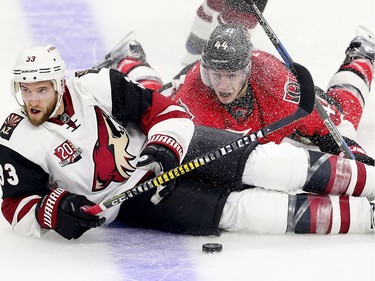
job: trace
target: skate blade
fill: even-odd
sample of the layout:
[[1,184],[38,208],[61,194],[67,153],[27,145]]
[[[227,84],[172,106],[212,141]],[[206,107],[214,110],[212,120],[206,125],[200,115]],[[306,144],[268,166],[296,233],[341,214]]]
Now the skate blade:
[[374,33],[370,31],[370,30],[365,27],[361,25],[360,24],[357,28],[356,33],[357,31],[357,36],[360,36],[365,38],[370,41],[375,42],[375,38]]
[[94,68],[98,68],[109,67],[114,65],[120,61],[124,56],[124,55],[127,51],[127,46],[131,40],[135,40],[135,32],[131,31],[117,44],[115,46],[109,53],[105,55],[103,59],[96,63],[93,67]]

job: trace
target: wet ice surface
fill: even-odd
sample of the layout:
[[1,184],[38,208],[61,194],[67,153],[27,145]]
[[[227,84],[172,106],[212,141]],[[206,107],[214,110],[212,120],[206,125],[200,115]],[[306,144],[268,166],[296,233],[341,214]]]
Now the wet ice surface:
[[[375,249],[373,233],[358,235],[266,235],[247,233],[225,233],[218,237],[193,237],[168,234],[159,232],[115,227],[97,229],[90,231],[77,241],[66,241],[51,232],[42,239],[22,237],[13,233],[5,220],[1,216],[0,223],[1,274],[11,280],[105,280],[277,280],[375,280]],[[10,71],[18,53],[25,45],[54,43],[58,46],[67,61],[69,73],[81,68],[89,67],[98,61],[129,31],[136,30],[137,38],[142,44],[148,56],[149,63],[160,72],[164,81],[168,81],[182,67],[179,63],[184,53],[184,43],[196,9],[201,0],[125,1],[117,0],[104,3],[98,0],[86,1],[54,1],[52,6],[46,1],[23,1],[1,1],[0,6],[0,25],[2,35],[0,81],[2,88],[0,107],[1,120],[16,103],[10,98]],[[344,51],[355,34],[355,28],[359,24],[374,28],[374,3],[370,0],[359,1],[354,8],[352,1],[285,1],[270,1],[264,15],[292,58],[307,67],[311,72],[317,85],[324,88],[344,58]],[[358,133],[360,142],[370,155],[375,155],[374,126],[374,91],[372,91]],[[276,51],[259,27],[253,35],[255,46],[277,55]],[[218,254],[202,254],[201,247],[206,242],[217,242],[223,244],[223,251]]]

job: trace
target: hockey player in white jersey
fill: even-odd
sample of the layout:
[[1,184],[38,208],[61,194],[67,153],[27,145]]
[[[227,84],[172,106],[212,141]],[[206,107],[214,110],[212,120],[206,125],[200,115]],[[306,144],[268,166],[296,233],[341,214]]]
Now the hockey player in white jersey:
[[[24,49],[17,60],[13,72],[13,91],[22,107],[8,116],[0,130],[0,176],[3,193],[2,212],[15,231],[27,235],[42,236],[44,232],[52,229],[67,239],[76,239],[89,229],[117,220],[133,226],[194,235],[218,234],[223,230],[233,231],[243,229],[266,233],[283,233],[287,231],[299,233],[366,233],[373,227],[373,211],[369,202],[375,196],[374,167],[358,162],[319,152],[307,153],[288,144],[276,145],[248,145],[180,178],[159,192],[164,199],[155,205],[152,201],[155,191],[149,190],[96,216],[85,213],[84,207],[99,203],[121,192],[125,186],[132,186],[148,177],[147,171],[169,170],[184,160],[188,161],[238,138],[238,134],[202,127],[194,127],[186,112],[176,104],[157,93],[146,89],[116,70],[94,69],[80,72],[66,81],[64,75],[65,66],[56,48],[50,45]],[[280,152],[269,158],[269,149]],[[312,193],[295,193],[301,189]]]
[[[89,205],[114,195],[117,187],[128,179],[136,169],[136,165],[141,151],[150,156],[154,153],[163,153],[160,157],[163,167],[174,167],[181,161],[186,153],[193,131],[193,124],[184,110],[156,92],[152,92],[117,71],[107,69],[78,72],[69,80],[65,82],[65,64],[56,48],[51,45],[27,48],[21,52],[14,68],[13,91],[22,108],[9,115],[1,128],[1,173],[3,192],[2,210],[5,217],[12,225],[16,231],[38,235],[41,229],[54,229],[63,236],[69,239],[78,237],[89,228],[100,225],[105,220],[84,213],[79,209],[84,205]],[[109,222],[114,218],[113,210],[105,216]],[[66,191],[60,189],[48,190],[51,185],[63,187]]]

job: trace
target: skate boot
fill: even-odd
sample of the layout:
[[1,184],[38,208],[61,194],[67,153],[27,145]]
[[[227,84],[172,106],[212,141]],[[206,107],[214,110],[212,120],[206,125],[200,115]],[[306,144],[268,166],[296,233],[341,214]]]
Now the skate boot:
[[146,62],[146,55],[140,43],[135,40],[135,35],[133,31],[128,34],[113,48],[111,52],[107,54],[104,58],[93,66],[93,68],[109,68],[116,69],[119,62],[126,58],[131,58],[144,63]]
[[346,64],[351,62],[352,60],[357,58],[366,59],[370,60],[373,65],[374,63],[374,59],[375,41],[374,36],[370,31],[365,28],[361,26],[357,28],[357,36],[351,42],[345,53],[346,57],[344,63]]

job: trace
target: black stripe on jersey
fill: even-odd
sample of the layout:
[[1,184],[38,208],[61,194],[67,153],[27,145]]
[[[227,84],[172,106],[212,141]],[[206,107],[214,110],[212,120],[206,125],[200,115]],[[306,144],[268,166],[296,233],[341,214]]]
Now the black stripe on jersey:
[[112,69],[110,71],[110,75],[112,98],[112,114],[116,119],[124,124],[129,122],[133,122],[137,124],[141,124],[142,116],[147,109],[151,106],[152,98],[152,91],[146,89],[130,79],[120,72]]
[[16,197],[24,197],[32,195],[39,195],[41,196],[49,193],[49,188],[47,187],[49,175],[38,165],[11,149],[3,145],[0,145],[0,175],[2,178],[3,183],[2,184],[3,198]]

